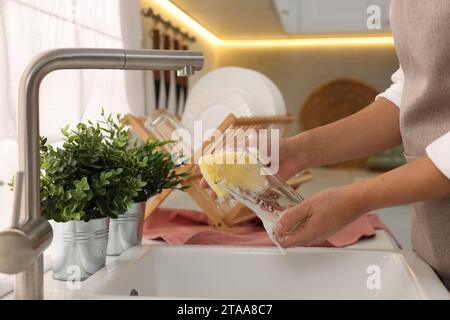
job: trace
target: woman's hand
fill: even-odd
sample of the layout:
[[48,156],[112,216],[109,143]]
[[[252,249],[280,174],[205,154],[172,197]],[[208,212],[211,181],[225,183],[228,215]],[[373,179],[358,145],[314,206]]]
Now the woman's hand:
[[307,199],[298,205],[290,209],[286,212],[275,226],[273,230],[277,241],[282,247],[303,246],[308,246],[322,242],[364,213],[364,208],[360,205],[358,200],[354,194],[352,185],[344,187],[335,188],[322,191]]
[[382,208],[391,207],[417,202],[450,197],[450,181],[434,164],[426,155],[414,161],[385,173],[369,179],[338,188],[322,191],[287,211],[274,228],[275,237],[281,246],[288,247],[297,245],[302,246],[316,244],[326,239],[364,213]]
[[[305,156],[306,152],[303,150],[301,140],[301,135],[293,137],[280,139],[279,152],[278,172],[276,173],[278,177],[284,181],[286,181],[293,176],[303,170],[307,168],[309,163]],[[271,167],[274,167],[275,163],[271,163]]]

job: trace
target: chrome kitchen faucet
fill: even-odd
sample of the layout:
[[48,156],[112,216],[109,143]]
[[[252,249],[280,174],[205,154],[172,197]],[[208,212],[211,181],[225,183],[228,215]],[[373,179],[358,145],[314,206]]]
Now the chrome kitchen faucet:
[[131,70],[176,70],[179,76],[186,76],[202,69],[204,62],[203,53],[195,51],[152,50],[94,49],[73,48],[52,50],[41,53],[27,67],[22,76],[19,89],[18,123],[19,145],[19,171],[16,176],[15,183],[15,195],[12,227],[0,233],[0,273],[16,274],[15,293],[15,299],[43,299],[43,252],[50,245],[52,238],[52,229],[46,218],[41,216],[40,205],[40,166],[39,159],[40,155],[39,112],[39,90],[42,80],[51,72],[64,69],[108,69]]

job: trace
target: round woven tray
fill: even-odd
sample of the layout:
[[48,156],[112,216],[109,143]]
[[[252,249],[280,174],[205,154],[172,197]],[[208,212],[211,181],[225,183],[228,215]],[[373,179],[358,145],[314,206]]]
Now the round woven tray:
[[[301,128],[304,131],[328,124],[346,117],[357,112],[373,102],[378,92],[370,86],[360,81],[349,79],[338,79],[322,86],[315,90],[308,98],[302,107],[299,119]],[[334,165],[332,167],[342,167],[363,168],[367,166],[367,158],[365,158]]]

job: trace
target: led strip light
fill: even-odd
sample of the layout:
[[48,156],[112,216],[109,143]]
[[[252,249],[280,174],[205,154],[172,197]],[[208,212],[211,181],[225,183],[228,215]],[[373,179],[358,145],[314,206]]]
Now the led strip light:
[[392,36],[387,35],[375,36],[356,36],[328,37],[306,38],[268,39],[231,40],[223,40],[218,37],[192,18],[169,0],[151,0],[155,3],[164,8],[167,12],[176,17],[179,21],[183,23],[212,44],[217,46],[226,47],[291,47],[326,46],[348,46],[383,45],[392,46],[394,43]]

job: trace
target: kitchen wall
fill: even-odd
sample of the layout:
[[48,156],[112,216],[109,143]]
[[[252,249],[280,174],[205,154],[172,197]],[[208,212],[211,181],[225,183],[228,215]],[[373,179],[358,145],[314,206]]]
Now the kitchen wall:
[[290,128],[290,133],[298,132],[299,128],[298,117],[302,106],[310,93],[320,85],[338,78],[351,78],[362,81],[381,91],[390,85],[390,75],[399,67],[394,47],[390,46],[359,46],[345,47],[331,46],[329,47],[293,47],[277,48],[273,47],[265,48],[223,48],[220,53],[220,66],[239,66],[254,69],[263,73],[273,80],[282,92],[287,106],[288,112],[297,118],[296,123]]
[[[394,47],[391,45],[347,46],[295,47],[285,47],[281,48],[273,47],[246,47],[242,48],[232,47],[216,47],[184,24],[176,17],[168,13],[166,9],[153,0],[140,0],[142,8],[151,7],[164,18],[169,20],[173,23],[182,27],[183,31],[187,31],[198,38],[195,44],[191,45],[191,49],[203,51],[205,58],[205,66],[203,70],[190,78],[190,85],[194,84],[197,79],[213,69],[224,66],[239,66],[254,69],[263,73],[273,80],[280,89],[285,99],[288,112],[297,118],[295,124],[291,126],[290,133],[294,133],[300,130],[298,118],[301,107],[311,92],[324,83],[339,78],[351,78],[365,82],[381,92],[390,85],[390,76],[399,66]],[[142,18],[144,46],[148,48],[150,41],[148,33],[152,28],[151,19]]]

